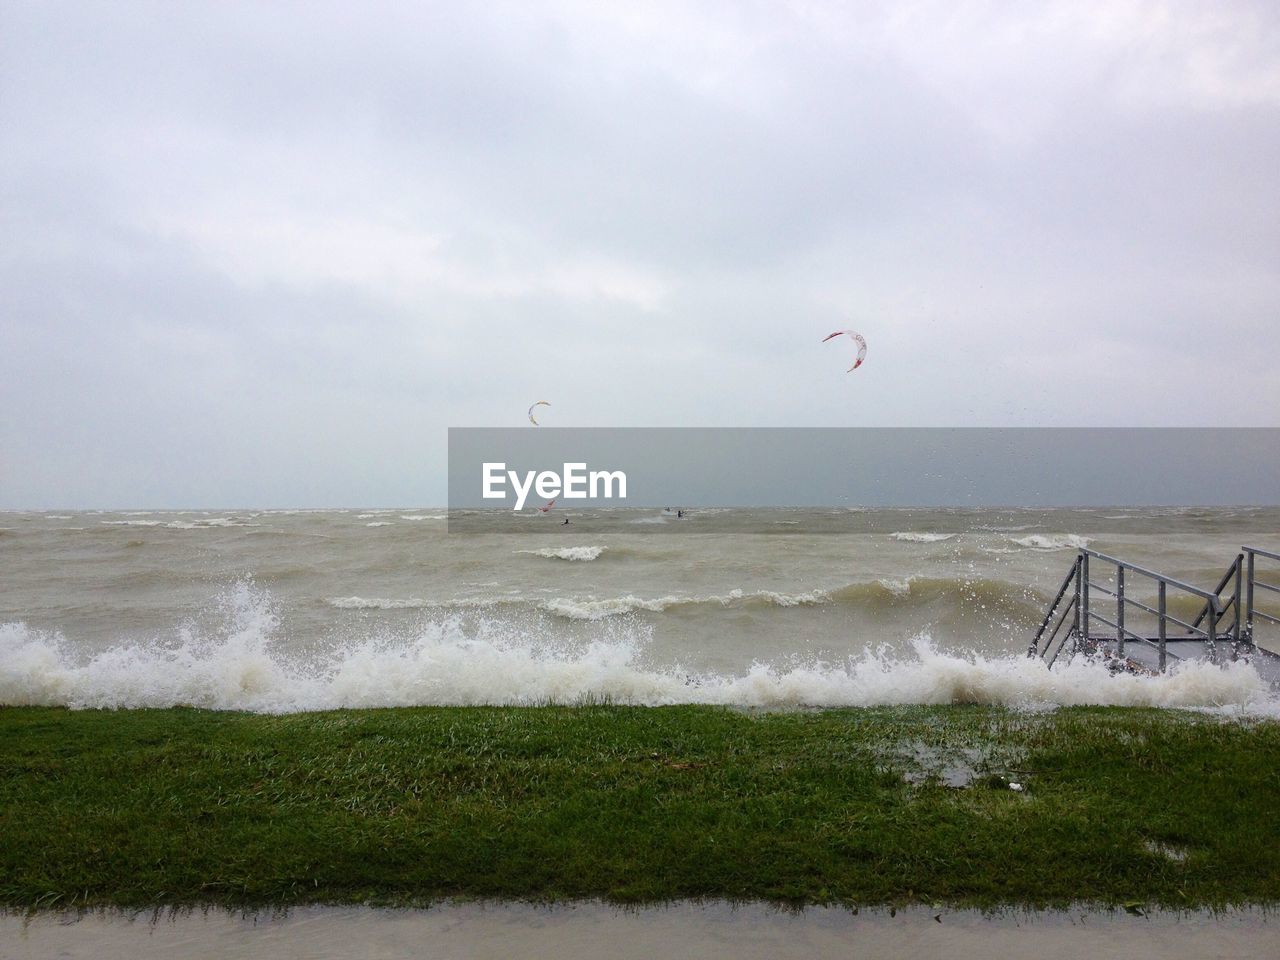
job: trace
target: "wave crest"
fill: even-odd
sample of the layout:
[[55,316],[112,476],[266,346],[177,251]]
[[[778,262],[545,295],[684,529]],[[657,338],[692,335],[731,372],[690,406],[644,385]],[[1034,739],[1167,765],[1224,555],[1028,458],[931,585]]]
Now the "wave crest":
[[516,550],[515,555],[531,555],[546,558],[583,562],[598,559],[607,548],[603,546],[579,546],[575,547],[562,547],[556,548],[548,547],[532,550]]
[[326,604],[338,609],[359,610],[373,610],[411,609],[435,606],[431,601],[415,598],[365,598],[357,596],[326,598]]
[[1009,537],[1010,541],[1021,546],[1035,549],[1048,551],[1069,549],[1075,550],[1087,547],[1091,539],[1073,534],[1061,534],[1047,535],[1035,534],[1024,537]]
[[[1002,580],[910,577],[903,579],[885,578],[827,589],[793,593],[764,590],[749,591],[735,589],[723,594],[645,597],[629,594],[611,597],[557,597],[541,600],[518,596],[481,596],[434,600],[415,598],[326,597],[325,603],[337,609],[362,610],[435,609],[445,611],[469,610],[488,611],[525,607],[568,620],[598,621],[635,613],[686,613],[732,607],[749,609],[780,608],[826,605],[845,605],[871,613],[886,609],[951,603],[1037,617],[1045,600],[1024,587]],[[573,560],[590,558],[561,557],[555,547],[537,551],[516,551],[540,556]],[[563,548],[568,551],[594,548]]]

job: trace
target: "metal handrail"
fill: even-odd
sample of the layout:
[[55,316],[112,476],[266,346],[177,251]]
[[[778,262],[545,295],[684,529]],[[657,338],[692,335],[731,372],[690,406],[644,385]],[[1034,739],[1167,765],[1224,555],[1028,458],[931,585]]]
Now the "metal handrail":
[[[1134,636],[1133,632],[1124,629],[1123,616],[1126,604],[1138,606],[1150,612],[1149,607],[1125,596],[1123,571],[1127,569],[1152,577],[1160,585],[1166,587],[1170,584],[1183,588],[1190,587],[1190,591],[1206,600],[1206,610],[1212,607],[1215,613],[1210,626],[1216,628],[1224,611],[1216,594],[1210,593],[1134,565],[1090,551],[1091,556],[1114,563],[1117,568],[1117,590],[1112,591],[1103,584],[1088,579],[1084,582],[1086,603],[1081,620],[1087,637],[1087,626],[1090,621],[1102,622],[1117,631],[1116,638],[1119,655],[1123,656],[1125,635]],[[1116,598],[1117,602],[1117,621],[1112,621],[1090,609],[1087,604],[1088,590],[1094,590]],[[1210,641],[1215,639],[1216,629],[1201,629],[1198,624],[1205,618],[1203,612],[1193,624],[1189,624],[1166,611],[1153,611],[1159,619],[1162,628],[1167,620],[1183,627],[1190,633],[1199,635]]]
[[[1172,623],[1207,643],[1212,660],[1218,661],[1218,640],[1229,636],[1233,639],[1232,658],[1237,658],[1243,629],[1245,641],[1251,638],[1252,618],[1246,626],[1240,597],[1245,584],[1244,561],[1247,552],[1250,562],[1247,599],[1249,615],[1280,623],[1278,619],[1253,609],[1253,586],[1280,591],[1280,586],[1264,584],[1253,575],[1253,548],[1245,548],[1220,580],[1215,590],[1210,591],[1094,550],[1081,548],[1029,647],[1028,655],[1043,657],[1050,666],[1074,636],[1075,649],[1091,639],[1089,627],[1095,621],[1114,630],[1117,655],[1123,658],[1127,640],[1153,644],[1159,650],[1159,670],[1164,671],[1167,665],[1168,624]],[[1192,624],[1168,613],[1167,594],[1170,587],[1203,600],[1204,606]],[[1125,594],[1126,571],[1156,581],[1158,599],[1155,608]],[[1155,639],[1139,634],[1125,625],[1125,613],[1130,606],[1156,616],[1159,635]],[[1115,588],[1092,580],[1089,571],[1091,558],[1115,567]],[[1115,598],[1116,611],[1114,620],[1090,608],[1090,590]],[[1042,646],[1041,641],[1073,582],[1076,589]],[[1074,610],[1074,622],[1055,650],[1054,643],[1062,626]],[[1234,588],[1225,601],[1221,594],[1234,580]],[[1229,613],[1232,619],[1227,631],[1219,630]],[[1280,555],[1257,551],[1258,555],[1280,560]]]
[[[1061,617],[1056,625],[1045,647],[1044,655],[1047,655],[1054,639],[1068,617],[1072,613],[1076,603],[1074,595],[1064,609]],[[1047,665],[1051,667],[1066,644],[1067,640],[1071,638],[1074,628],[1070,628],[1059,644],[1052,657],[1048,658]]]
[[[1240,576],[1240,558],[1244,554],[1236,554],[1235,561],[1226,571],[1213,590],[1213,595],[1220,599],[1222,598],[1222,592],[1231,581],[1231,577]],[[1195,619],[1197,628],[1204,619],[1204,614],[1208,614],[1208,603]],[[1219,617],[1220,621],[1222,616],[1235,601],[1235,596],[1231,596],[1230,600],[1223,605]]]
[[1247,557],[1247,571],[1245,579],[1247,583],[1243,635],[1247,643],[1253,644],[1253,630],[1255,619],[1260,619],[1280,626],[1280,619],[1255,608],[1255,589],[1259,588],[1280,593],[1280,585],[1268,583],[1257,579],[1255,567],[1257,557],[1280,562],[1280,554],[1255,547],[1243,546],[1242,551]]
[[[1259,558],[1280,563],[1280,553],[1245,545],[1212,591],[1091,549],[1082,548],[1052,601],[1029,647],[1028,656],[1041,656],[1050,667],[1071,641],[1073,651],[1099,638],[1090,634],[1089,626],[1097,621],[1114,631],[1116,654],[1123,658],[1127,640],[1151,644],[1159,650],[1159,670],[1166,670],[1169,623],[1186,630],[1186,638],[1207,643],[1212,661],[1219,661],[1218,640],[1232,639],[1232,660],[1238,657],[1242,647],[1253,647],[1254,622],[1263,621],[1280,626],[1280,618],[1255,608],[1255,594],[1258,589],[1280,593],[1280,584],[1259,580],[1256,567]],[[1167,597],[1169,587],[1205,601],[1198,615],[1189,623],[1168,612]],[[1158,600],[1155,607],[1126,595],[1126,571],[1155,580]],[[1156,617],[1158,637],[1143,636],[1126,625],[1125,614],[1132,607]],[[1113,619],[1089,607],[1091,590],[1114,599],[1116,611]],[[1114,584],[1092,581],[1089,568],[1092,559],[1115,567]],[[1062,603],[1074,583],[1072,599]],[[1067,632],[1059,639],[1060,631],[1070,622]]]
[[[1036,633],[1030,645],[1028,656],[1035,656],[1039,651],[1039,642],[1056,610],[1072,581],[1078,574],[1080,562],[1078,556],[1076,561],[1064,580],[1057,594],[1047,610],[1043,621]],[[1046,654],[1065,618],[1065,614],[1051,633],[1045,647]],[[1069,610],[1075,599],[1065,608]]]
[[1205,590],[1137,565],[1085,548],[1081,548],[1080,553],[1086,556],[1093,557],[1126,569],[1142,574],[1148,577],[1174,586],[1207,600],[1214,595]]

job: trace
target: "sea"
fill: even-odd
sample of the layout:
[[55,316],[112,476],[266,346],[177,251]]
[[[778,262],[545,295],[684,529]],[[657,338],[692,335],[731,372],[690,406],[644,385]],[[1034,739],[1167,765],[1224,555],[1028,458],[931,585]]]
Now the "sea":
[[[453,517],[443,508],[0,513],[0,704],[109,708],[189,706],[270,713],[406,705],[667,704],[699,703],[770,709],[983,702],[1033,710],[1080,704],[1135,705],[1280,717],[1280,700],[1245,658],[1220,664],[1188,662],[1158,677],[1116,671],[1079,657],[1052,666],[1027,656],[1028,645],[1080,548],[1085,546],[1203,587],[1213,587],[1245,543],[1280,553],[1280,508],[1105,508],[1066,509],[686,509],[527,512],[481,511]],[[1154,602],[1155,584],[1131,574],[1128,595]],[[1170,592],[1170,612],[1193,618],[1198,602]],[[1259,592],[1258,608],[1280,617],[1280,593]],[[1280,637],[1259,626],[1259,643],[1280,650]]]

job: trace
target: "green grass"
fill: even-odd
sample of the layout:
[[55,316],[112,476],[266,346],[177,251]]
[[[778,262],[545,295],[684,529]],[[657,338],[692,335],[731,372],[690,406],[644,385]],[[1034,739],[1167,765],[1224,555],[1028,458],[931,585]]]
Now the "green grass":
[[766,714],[697,707],[588,707],[424,708],[265,716],[180,709],[110,712],[36,708],[0,708],[0,904],[16,907],[187,904],[254,906],[312,903],[422,904],[450,896],[534,899],[600,898],[629,903],[705,897],[808,903],[1062,906],[1073,903],[1214,907],[1280,901],[1280,723],[1234,723],[1199,714],[1108,708],[1026,714],[985,707],[916,707]]

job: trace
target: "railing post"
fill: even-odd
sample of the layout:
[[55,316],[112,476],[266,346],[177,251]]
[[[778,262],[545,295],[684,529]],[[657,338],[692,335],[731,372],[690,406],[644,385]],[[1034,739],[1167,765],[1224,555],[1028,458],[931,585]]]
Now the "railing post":
[[1245,629],[1247,641],[1252,645],[1253,639],[1254,591],[1255,567],[1255,555],[1252,550],[1248,550],[1246,618]]
[[1090,628],[1089,619],[1089,557],[1087,553],[1081,553],[1081,594],[1080,617],[1081,626],[1080,637],[1081,644],[1088,650],[1089,632]]
[[1163,579],[1158,584],[1158,631],[1159,653],[1159,669],[1161,673],[1165,672],[1167,659],[1166,648],[1167,625],[1166,620],[1166,583]]
[[[1033,637],[1029,645],[1028,657],[1045,656],[1075,603],[1074,597],[1068,604],[1057,624],[1048,635],[1043,653],[1040,652],[1039,644],[1068,590],[1077,576],[1079,561],[1077,556],[1062,583],[1047,611],[1039,629]],[[1068,629],[1067,638],[1074,632],[1075,626]]]
[[1117,649],[1117,655],[1123,660],[1125,653],[1125,632],[1124,628],[1125,620],[1125,571],[1123,567],[1117,567],[1117,615],[1116,619]]
[[1233,598],[1234,612],[1232,630],[1232,660],[1238,659],[1239,649],[1241,638],[1241,624],[1242,618],[1241,607],[1243,554],[1238,554],[1235,565],[1235,572]]
[[1075,632],[1075,638],[1073,642],[1073,653],[1079,650],[1083,633],[1082,608],[1082,583],[1083,579],[1081,575],[1084,555],[1079,554],[1076,561],[1075,608],[1076,621]]
[[1217,631],[1218,601],[1216,596],[1211,596],[1208,600],[1209,614],[1207,618],[1207,644],[1209,648],[1211,661],[1215,664],[1221,663],[1217,646]]

